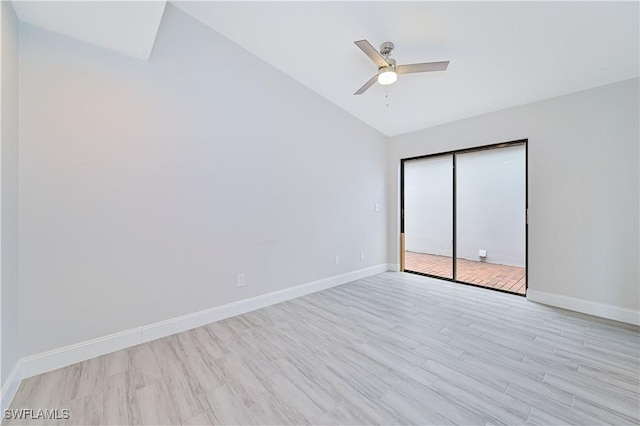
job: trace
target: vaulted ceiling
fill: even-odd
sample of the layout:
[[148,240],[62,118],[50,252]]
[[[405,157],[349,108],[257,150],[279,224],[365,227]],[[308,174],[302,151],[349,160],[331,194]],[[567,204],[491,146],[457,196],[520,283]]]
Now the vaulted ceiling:
[[[223,35],[386,135],[391,136],[463,118],[639,76],[639,4],[635,2],[205,2],[171,2],[188,14]],[[28,23],[138,58],[149,58],[165,5],[162,1],[140,2],[13,2],[19,18]],[[377,48],[383,41],[392,41],[396,46],[393,56],[399,64],[419,62],[451,60],[447,72],[402,75],[392,86],[374,86],[359,97],[352,93],[376,73],[376,67],[352,42],[365,38]]]
[[166,3],[165,1],[12,1],[13,5],[17,15],[20,20],[38,27],[137,58],[147,60],[150,56]]

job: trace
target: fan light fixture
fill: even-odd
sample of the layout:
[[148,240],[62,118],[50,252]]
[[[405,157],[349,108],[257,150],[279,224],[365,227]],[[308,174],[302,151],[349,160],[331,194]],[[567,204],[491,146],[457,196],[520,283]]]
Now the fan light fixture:
[[380,51],[376,50],[366,39],[353,42],[377,65],[378,72],[374,75],[359,89],[353,95],[361,95],[373,85],[377,82],[382,85],[389,85],[395,83],[399,74],[417,73],[439,71],[443,71],[447,69],[449,61],[432,62],[401,65],[396,65],[396,61],[390,57],[395,45],[391,42],[384,42],[380,47]]
[[397,81],[397,74],[393,67],[384,67],[380,69],[377,79],[378,83],[382,85],[388,85],[392,84]]

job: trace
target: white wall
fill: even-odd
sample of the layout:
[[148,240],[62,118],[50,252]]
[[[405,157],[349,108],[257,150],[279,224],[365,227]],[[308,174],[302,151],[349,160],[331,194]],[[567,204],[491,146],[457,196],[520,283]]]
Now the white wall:
[[453,207],[453,197],[452,174],[453,163],[452,156],[441,156],[405,162],[404,167],[404,185],[405,197],[404,201],[405,235],[405,249],[409,251],[432,254],[443,256],[452,256]]
[[487,251],[485,262],[525,267],[525,149],[524,145],[496,149],[460,154],[456,155],[456,187],[457,209],[456,215],[457,223],[456,228],[457,240],[456,253],[459,258],[474,260],[480,260],[478,253],[481,248]]
[[0,5],[1,24],[0,93],[0,119],[1,161],[0,168],[1,190],[1,251],[0,314],[1,329],[0,340],[0,383],[5,391],[10,384],[6,381],[14,369],[19,358],[19,297],[18,266],[18,21],[10,2],[2,1]]
[[[29,355],[373,265],[386,264],[386,216],[383,209],[376,213],[375,204],[386,205],[386,138],[331,103],[168,4],[150,62],[136,61],[22,24],[20,56],[20,96],[21,320],[22,356]],[[246,272],[246,287],[236,288],[236,273]],[[334,255],[341,255],[341,264],[334,265]],[[360,261],[360,250],[365,252],[365,261]]]
[[[491,263],[525,267],[525,149],[524,144],[505,148],[457,154],[456,165],[456,196],[457,200],[456,227],[457,240],[456,257],[477,261],[481,260]],[[409,251],[447,256],[452,256],[453,154],[404,162],[404,186],[405,248]],[[486,250],[486,259],[479,258],[479,249]]]
[[[398,159],[506,141],[528,138],[529,184],[529,290],[579,299],[590,306],[605,305],[637,313],[640,304],[639,241],[639,78],[601,87],[455,122],[392,138],[389,150],[390,200],[398,200]],[[395,208],[389,217],[389,261],[398,264],[398,216]]]

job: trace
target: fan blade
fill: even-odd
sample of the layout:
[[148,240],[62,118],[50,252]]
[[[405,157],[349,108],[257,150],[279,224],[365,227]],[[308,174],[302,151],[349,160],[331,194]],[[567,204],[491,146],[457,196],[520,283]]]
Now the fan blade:
[[397,73],[400,74],[414,73],[423,72],[442,71],[446,70],[449,64],[449,61],[443,61],[439,62],[435,62],[412,64],[402,65],[398,65],[396,68]]
[[355,95],[359,95],[363,93],[374,84],[377,80],[378,75],[376,74],[359,89],[353,94]]
[[377,68],[389,66],[389,64],[381,54],[366,40],[361,40],[353,42],[379,67]]

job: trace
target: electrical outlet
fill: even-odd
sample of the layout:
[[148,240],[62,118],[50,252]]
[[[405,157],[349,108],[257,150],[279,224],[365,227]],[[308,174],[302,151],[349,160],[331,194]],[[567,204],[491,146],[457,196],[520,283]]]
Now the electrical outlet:
[[335,263],[336,265],[340,264],[340,257],[341,256],[337,255],[335,257]]
[[245,285],[245,274],[243,273],[239,273],[241,274],[237,274],[237,287],[244,287]]
[[365,255],[364,251],[361,251],[360,254],[360,260],[363,261],[365,260]]
[[380,207],[379,203],[375,203],[375,211],[378,212],[379,212],[380,208]]

